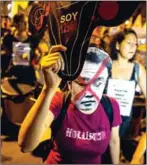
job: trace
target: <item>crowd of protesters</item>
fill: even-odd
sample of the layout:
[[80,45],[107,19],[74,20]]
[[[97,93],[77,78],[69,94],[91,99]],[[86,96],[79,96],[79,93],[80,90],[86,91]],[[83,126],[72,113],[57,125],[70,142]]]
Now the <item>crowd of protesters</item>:
[[[12,87],[17,91],[18,95],[23,95],[20,87],[19,89],[18,83],[27,84],[34,87],[37,91],[38,84],[42,88],[44,84],[44,75],[41,69],[41,62],[44,57],[49,54],[51,46],[50,41],[48,34],[47,27],[42,34],[34,37],[29,31],[28,18],[23,14],[15,14],[12,20],[7,16],[2,16],[1,27],[1,71],[2,83],[8,80]],[[135,82],[135,90],[139,87],[139,94],[144,96],[146,99],[146,73],[145,66],[146,54],[145,56],[146,49],[145,45],[139,45],[138,47],[137,35],[134,30],[130,29],[125,29],[121,30],[113,36],[112,36],[107,28],[102,34],[98,26],[93,32],[90,40],[89,47],[94,47],[102,50],[106,52],[111,57],[112,61],[112,66],[111,73],[109,78],[122,80],[133,81]],[[121,119],[117,121],[114,125],[120,125],[119,134],[121,142],[121,148],[123,151],[123,145],[125,145],[124,139],[131,124],[133,109],[133,105],[128,116],[120,113]],[[130,160],[128,161],[135,163],[136,154],[139,149],[137,147],[137,151],[135,152],[135,156],[132,155],[132,161]],[[48,163],[52,162],[51,155],[48,159]],[[108,83],[105,88],[106,88],[105,92],[107,93]],[[142,132],[138,132],[140,133],[136,136],[141,136]],[[142,154],[140,157],[145,153],[140,151]],[[133,99],[136,97],[134,93]],[[143,137],[145,133],[144,134],[144,129],[143,134]],[[115,159],[113,162],[115,163]]]

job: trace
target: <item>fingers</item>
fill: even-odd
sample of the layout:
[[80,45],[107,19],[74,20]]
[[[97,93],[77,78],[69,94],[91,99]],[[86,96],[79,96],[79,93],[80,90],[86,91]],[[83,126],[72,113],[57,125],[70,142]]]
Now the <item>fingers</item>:
[[54,54],[50,54],[48,55],[43,57],[44,60],[49,61],[56,59],[60,59],[61,56],[60,53],[52,53]]
[[68,49],[64,46],[62,45],[55,45],[51,47],[49,53],[50,54],[51,53],[63,51],[66,51]]
[[59,55],[55,55],[55,56],[48,57],[48,56],[43,57],[41,61],[41,68],[43,69],[50,68],[57,63],[57,60],[61,58],[60,57]]
[[62,45],[54,45],[56,46],[52,46],[50,50],[49,55],[48,53],[45,57],[44,55],[43,57],[40,64],[41,64],[41,68],[44,69],[49,69],[49,68],[54,72],[56,73],[59,72],[60,68],[62,70],[64,70],[64,61],[60,52],[63,51],[67,50],[65,49],[67,48]]
[[58,59],[56,64],[54,66],[52,70],[54,73],[58,73],[61,68],[61,61],[62,60]]
[[48,55],[43,57],[40,64],[41,64],[41,68],[44,69],[48,68],[52,68],[53,71],[57,73],[61,68],[62,71],[62,67],[64,70],[64,62],[61,55],[59,54],[61,53],[52,53],[54,54],[50,54]]

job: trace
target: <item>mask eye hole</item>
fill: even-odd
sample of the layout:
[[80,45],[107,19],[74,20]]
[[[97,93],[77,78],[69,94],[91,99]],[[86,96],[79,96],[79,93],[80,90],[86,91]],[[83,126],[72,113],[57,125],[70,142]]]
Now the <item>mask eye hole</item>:
[[104,78],[98,78],[93,84],[94,87],[99,87],[103,84],[105,84],[105,82]]
[[102,83],[103,82],[98,81],[95,83],[94,84],[95,87],[99,87]]

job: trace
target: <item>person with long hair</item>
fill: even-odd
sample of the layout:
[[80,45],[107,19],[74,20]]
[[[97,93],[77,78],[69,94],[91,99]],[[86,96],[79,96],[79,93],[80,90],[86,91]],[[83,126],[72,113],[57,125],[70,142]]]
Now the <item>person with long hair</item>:
[[[146,73],[145,69],[141,64],[133,62],[137,48],[138,45],[137,40],[137,35],[134,30],[130,29],[124,29],[124,31],[121,31],[115,35],[111,43],[111,54],[110,54],[113,61],[111,74],[111,78],[114,79],[124,80],[131,81],[135,81],[136,86],[138,84],[144,95],[146,98]],[[122,122],[123,121],[120,127],[120,135],[121,137],[124,136],[128,129],[130,124],[132,114],[132,110],[130,113],[130,116],[126,116],[121,114],[122,118]],[[121,85],[120,88],[121,90]]]

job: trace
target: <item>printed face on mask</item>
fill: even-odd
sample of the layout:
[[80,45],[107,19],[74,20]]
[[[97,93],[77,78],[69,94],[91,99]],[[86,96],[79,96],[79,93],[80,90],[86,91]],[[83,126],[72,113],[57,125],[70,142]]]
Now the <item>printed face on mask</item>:
[[108,76],[108,70],[105,66],[101,66],[103,65],[102,62],[98,64],[86,61],[84,65],[83,69],[80,75],[72,84],[72,91],[74,99],[75,105],[77,108],[78,109],[85,112],[88,111],[94,111],[96,110],[98,106],[104,90]]

